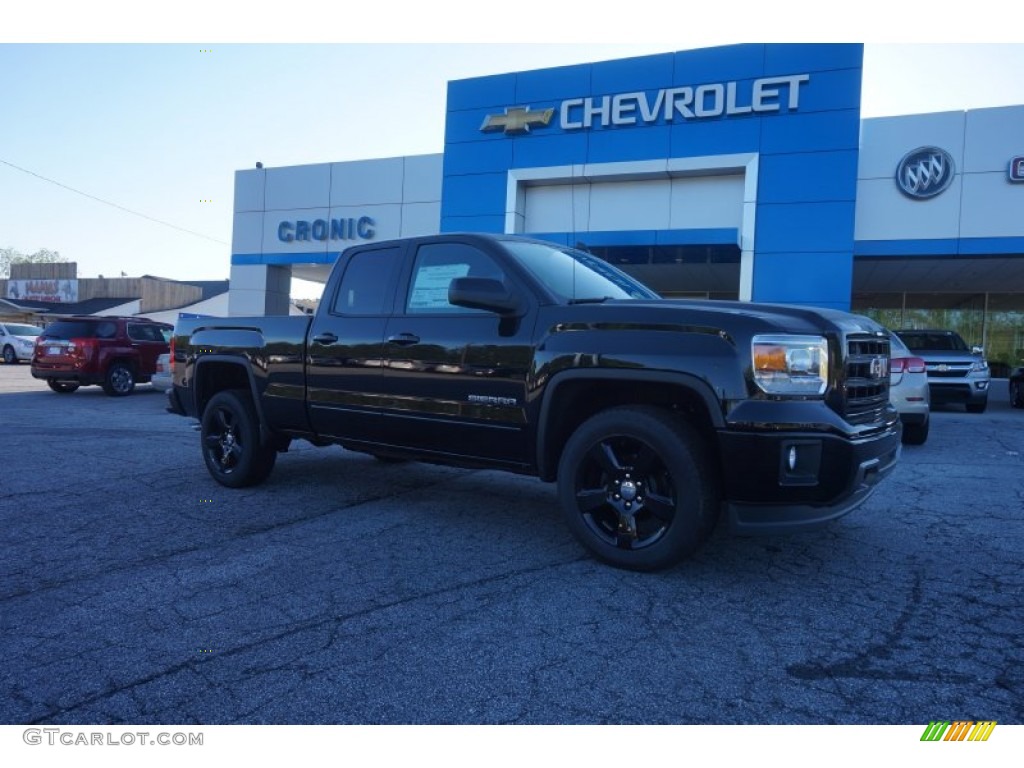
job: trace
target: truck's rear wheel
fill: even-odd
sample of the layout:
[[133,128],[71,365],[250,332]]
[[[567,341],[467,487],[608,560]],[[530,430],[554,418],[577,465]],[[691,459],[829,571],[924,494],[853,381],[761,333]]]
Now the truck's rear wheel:
[[712,464],[708,458],[706,444],[689,424],[666,410],[641,406],[626,406],[599,413],[580,426],[566,444],[559,466],[559,495],[565,520],[577,539],[599,559],[622,568],[649,571],[671,566],[693,553],[712,530],[719,514],[719,496]]
[[223,485],[234,488],[250,486],[261,482],[268,476],[276,461],[277,453],[273,446],[261,444],[258,420],[250,396],[243,390],[229,390],[217,394],[207,403],[201,422],[201,442],[204,460],[210,473],[216,481]]

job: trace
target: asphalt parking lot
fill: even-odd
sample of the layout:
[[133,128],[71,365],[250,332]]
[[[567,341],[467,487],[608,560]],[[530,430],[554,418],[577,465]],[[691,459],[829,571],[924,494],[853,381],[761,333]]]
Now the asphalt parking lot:
[[938,718],[1024,723],[1024,412],[1010,409],[1002,380],[985,415],[952,408],[936,412],[927,445],[906,447],[900,466],[863,507],[823,531],[787,537],[737,538],[720,528],[694,559],[666,573],[640,574],[613,570],[588,558],[560,522],[554,487],[513,475],[416,465],[385,465],[362,455],[296,444],[263,486],[236,492],[219,486],[206,474],[191,421],[164,412],[164,396],[142,385],[128,398],[107,398],[97,386],[58,396],[30,377],[28,366],[0,366],[0,519],[3,529],[0,569],[0,724],[129,723],[428,723],[925,724]]

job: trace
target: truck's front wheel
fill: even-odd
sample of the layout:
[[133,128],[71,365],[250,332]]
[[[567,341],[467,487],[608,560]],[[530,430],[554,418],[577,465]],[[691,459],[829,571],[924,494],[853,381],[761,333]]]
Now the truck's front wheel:
[[277,453],[271,445],[261,445],[258,420],[250,396],[243,390],[230,390],[216,394],[209,402],[204,410],[201,422],[201,441],[204,460],[209,472],[218,483],[233,488],[245,487],[260,483],[268,476],[275,463]]
[[718,488],[704,441],[688,423],[669,411],[651,407],[633,406],[615,408],[595,415],[578,428],[567,443],[559,465],[559,495],[566,522],[576,537],[599,559],[622,568],[649,571],[672,566],[695,551],[714,527],[719,511]]

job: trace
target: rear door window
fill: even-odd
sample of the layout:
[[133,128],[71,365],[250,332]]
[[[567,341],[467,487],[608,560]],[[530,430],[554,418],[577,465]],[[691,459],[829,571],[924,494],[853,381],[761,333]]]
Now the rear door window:
[[164,338],[160,331],[158,326],[147,324],[136,324],[128,323],[128,334],[130,338],[136,341],[157,342],[164,343]]
[[46,338],[64,340],[69,340],[75,338],[96,338],[97,323],[86,321],[59,321],[47,326],[42,335]]
[[400,248],[385,248],[358,252],[351,257],[346,267],[331,310],[335,314],[373,316],[387,314],[390,310],[394,295],[402,253]]

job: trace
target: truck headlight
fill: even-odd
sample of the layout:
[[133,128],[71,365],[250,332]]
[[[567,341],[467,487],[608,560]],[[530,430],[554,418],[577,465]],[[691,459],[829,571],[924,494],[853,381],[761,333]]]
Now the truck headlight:
[[815,336],[793,335],[756,335],[752,341],[753,374],[755,382],[765,393],[775,395],[789,395],[820,396],[826,391],[828,380],[828,347],[826,338]]
[[972,363],[971,371],[980,372],[987,371],[989,367],[986,360],[979,360]]

